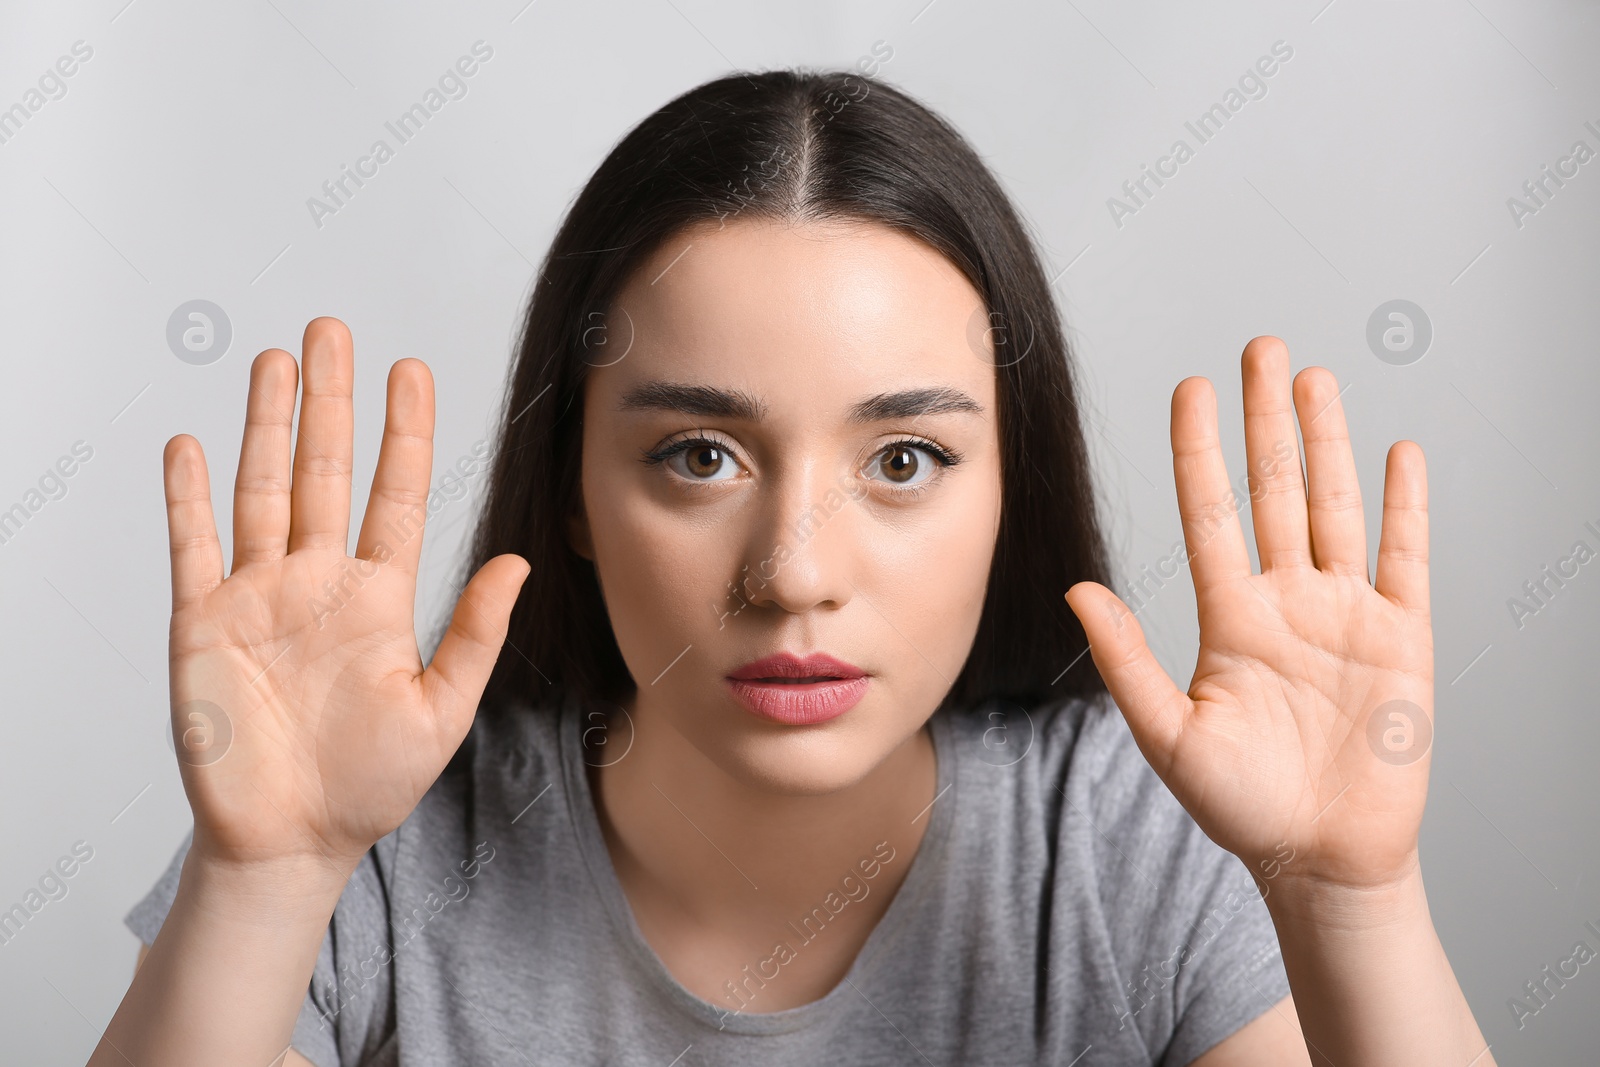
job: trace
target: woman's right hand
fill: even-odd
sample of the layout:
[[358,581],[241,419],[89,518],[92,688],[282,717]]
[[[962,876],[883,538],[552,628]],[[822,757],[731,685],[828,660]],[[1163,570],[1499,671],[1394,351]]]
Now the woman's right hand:
[[194,816],[193,853],[228,866],[327,863],[346,877],[365,851],[409,814],[463,741],[504,640],[509,616],[529,565],[515,554],[496,556],[478,571],[455,606],[451,625],[425,671],[414,630],[415,587],[432,465],[433,387],[426,363],[404,358],[389,373],[384,436],[354,557],[347,555],[352,459],[353,345],[346,326],[324,316],[309,323],[304,334],[301,421],[290,467],[297,368],[292,354],[270,348],[254,360],[234,501],[234,552],[231,572],[225,577],[203,453],[193,436],[170,439],[163,458],[173,590],[169,661],[172,712],[181,773]]

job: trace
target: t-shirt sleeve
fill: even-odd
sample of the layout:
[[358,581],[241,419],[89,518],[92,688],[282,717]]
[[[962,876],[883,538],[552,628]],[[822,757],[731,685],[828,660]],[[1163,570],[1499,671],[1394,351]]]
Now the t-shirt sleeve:
[[1108,699],[1091,710],[1083,725],[1088,750],[1104,753],[1079,807],[1094,816],[1100,848],[1101,894],[1121,975],[1120,1023],[1137,1026],[1158,1067],[1183,1067],[1288,996],[1289,986],[1273,923],[1254,878],[1243,862],[1208,838],[1144,759],[1119,709]]
[[[392,940],[388,931],[386,897],[381,871],[381,851],[376,845],[360,861],[341,895],[320,946],[311,981],[296,1024],[290,1046],[318,1067],[354,1067],[365,1062],[393,1036]],[[147,945],[152,944],[176,896],[182,866],[194,834],[190,831],[153,887],[124,917],[124,924]]]

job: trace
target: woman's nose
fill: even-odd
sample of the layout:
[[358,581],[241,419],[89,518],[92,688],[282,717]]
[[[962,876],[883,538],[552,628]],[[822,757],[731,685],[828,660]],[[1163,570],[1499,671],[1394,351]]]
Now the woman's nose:
[[852,572],[862,555],[857,540],[856,502],[849,482],[838,484],[810,473],[772,484],[769,497],[761,502],[736,581],[743,599],[753,606],[775,606],[793,614],[821,607],[839,608],[849,601],[854,585]]

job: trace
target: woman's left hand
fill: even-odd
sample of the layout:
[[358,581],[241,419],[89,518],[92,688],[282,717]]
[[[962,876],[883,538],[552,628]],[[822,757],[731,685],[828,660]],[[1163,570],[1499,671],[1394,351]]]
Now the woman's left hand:
[[[1294,380],[1292,407],[1288,351],[1282,340],[1264,335],[1246,345],[1242,362],[1245,437],[1260,574],[1253,573],[1219,439],[1215,396],[1206,378],[1186,378],[1173,393],[1171,431],[1177,493],[1198,607],[1201,650],[1187,693],[1179,690],[1155,659],[1133,614],[1119,597],[1094,582],[1077,583],[1066,596],[1088,634],[1094,660],[1146,759],[1207,835],[1243,860],[1258,879],[1365,889],[1393,885],[1414,871],[1431,753],[1433,694],[1425,466],[1420,446],[1403,440],[1388,451],[1376,580],[1370,582],[1362,503],[1336,380],[1323,368],[1306,368]],[[1306,444],[1306,490],[1296,442],[1296,416]]]

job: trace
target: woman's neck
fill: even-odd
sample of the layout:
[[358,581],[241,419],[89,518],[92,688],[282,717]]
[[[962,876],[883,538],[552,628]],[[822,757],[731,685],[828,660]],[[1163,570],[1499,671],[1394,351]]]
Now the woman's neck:
[[666,722],[646,709],[631,713],[634,734],[625,758],[589,770],[591,790],[613,865],[641,929],[665,962],[679,944],[700,946],[684,954],[719,955],[726,961],[768,954],[780,938],[792,944],[810,928],[797,925],[819,905],[832,904],[840,919],[826,943],[836,965],[819,968],[833,977],[815,990],[819,996],[842,974],[898,889],[929,825],[937,780],[935,750],[926,723],[859,781],[844,789],[820,795],[785,795],[753,787],[727,774]]

